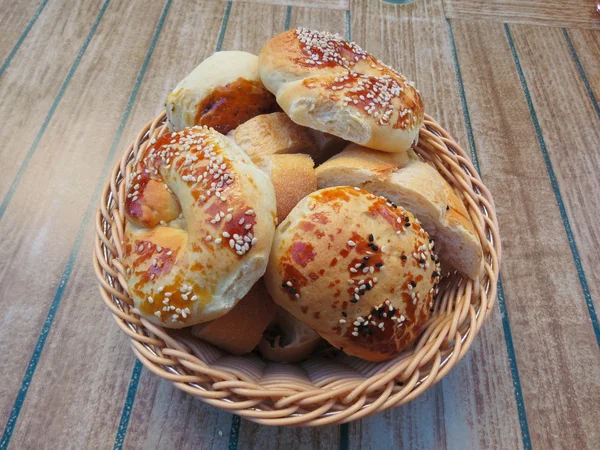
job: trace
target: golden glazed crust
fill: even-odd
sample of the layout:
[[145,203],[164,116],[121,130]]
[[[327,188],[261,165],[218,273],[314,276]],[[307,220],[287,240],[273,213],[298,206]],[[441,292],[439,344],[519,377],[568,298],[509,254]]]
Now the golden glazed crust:
[[[243,297],[264,273],[272,241],[276,218],[276,204],[273,186],[267,176],[250,161],[249,157],[230,140],[212,129],[195,127],[164,135],[156,141],[152,141],[134,163],[127,187],[125,244],[123,261],[126,267],[129,292],[140,313],[154,323],[171,328],[180,328],[208,321],[224,315]],[[148,186],[154,186],[151,197],[146,197]],[[181,211],[180,218],[172,220],[176,211]],[[157,188],[164,190],[159,196],[156,192]]]
[[299,28],[281,33],[266,43],[259,55],[259,73],[264,86],[275,94],[278,103],[294,122],[372,148],[389,152],[405,152],[417,138],[419,129],[423,122],[423,104],[419,93],[405,77],[363,50],[354,43],[345,41],[338,35]]
[[429,237],[412,214],[363,189],[351,187],[335,187],[317,191],[304,198],[277,229],[265,278],[268,290],[274,301],[317,332],[331,344],[349,354],[371,361],[388,360],[409,346],[414,340],[427,320],[439,280],[439,264]]

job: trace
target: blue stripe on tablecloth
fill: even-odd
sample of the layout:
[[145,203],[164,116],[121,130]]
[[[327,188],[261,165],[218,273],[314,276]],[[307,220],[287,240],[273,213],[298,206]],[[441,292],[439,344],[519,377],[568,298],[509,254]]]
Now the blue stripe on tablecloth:
[[138,360],[136,360],[130,381],[125,402],[119,424],[114,443],[113,450],[120,450],[122,449],[135,399],[136,394],[142,369],[142,363]]
[[[518,368],[513,342],[511,329],[501,280],[499,278],[497,293],[499,307],[500,311],[512,380],[513,382],[513,389],[516,403],[524,448],[528,450],[532,448],[527,418]],[[459,62],[451,23],[449,19],[446,19],[447,26],[451,47],[453,59],[466,128],[469,147],[473,162],[478,172],[480,172],[479,161],[473,134],[471,121]]]
[[290,26],[291,16],[292,6],[288,5],[286,8],[285,22],[284,27],[284,31],[285,31],[289,30]]
[[25,39],[42,12],[49,0],[43,0],[37,10],[28,23],[25,29],[19,38],[11,51],[0,68],[0,77],[1,77],[9,65]]
[[0,220],[1,220],[31,160],[34,155],[43,136],[67,88],[79,65],[81,60],[89,45],[110,2],[110,0],[105,0],[103,5],[91,29],[73,63],[54,100],[49,111],[28,152],[12,182],[0,206]]
[[[129,116],[158,37],[163,24],[166,13],[172,0],[168,0],[154,35],[149,49],[128,101],[125,112],[103,168],[101,176],[93,197],[93,201],[89,205],[77,235],[60,280],[59,285],[54,297],[27,369],[1,441],[0,442],[0,450],[4,450],[8,445],[22,406],[42,352],[48,335],[66,287],[72,273],[73,268],[81,247],[85,231],[90,222],[96,201],[100,194],[111,162]],[[110,0],[107,0],[101,13],[103,15]]]
[[[9,443],[38,363],[54,318],[67,281],[74,267],[67,264],[56,293],[45,320],[18,392],[0,441],[0,450],[6,449]],[[11,185],[8,193],[0,207],[0,220],[9,202],[40,140],[57,107],[91,40],[94,35],[111,0],[105,0],[103,5],[89,33],[57,95],[51,108],[28,154]]]
[[596,112],[599,118],[600,116],[600,107],[594,94],[579,58],[566,29],[562,27],[563,34],[568,45],[571,54],[574,60],[587,92],[589,97]]
[[589,289],[588,284],[566,210],[553,167],[545,142],[524,74],[508,24],[504,24],[505,31],[518,74],[526,100],[539,144],[540,148],[542,152],[546,168],[556,199],[565,231],[567,235],[568,241],[579,279],[598,346],[600,347],[600,327]]

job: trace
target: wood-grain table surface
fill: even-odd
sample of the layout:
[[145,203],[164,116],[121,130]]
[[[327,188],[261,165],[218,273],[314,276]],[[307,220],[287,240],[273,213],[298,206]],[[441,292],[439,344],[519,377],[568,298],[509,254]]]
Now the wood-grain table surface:
[[[410,5],[391,5],[375,0],[287,0],[225,1],[135,0],[0,0],[0,355],[0,423],[3,428],[0,449],[92,448],[171,449],[375,449],[600,449],[600,270],[600,19],[593,0],[419,0]],[[344,34],[415,81],[423,96],[426,108],[469,152],[495,198],[504,246],[498,304],[465,358],[439,383],[407,405],[350,424],[313,429],[262,427],[203,404],[142,368],[99,296],[91,261],[94,211],[109,170],[142,126],[161,111],[166,94],[202,60],[218,49],[257,52],[267,39],[297,25]]]

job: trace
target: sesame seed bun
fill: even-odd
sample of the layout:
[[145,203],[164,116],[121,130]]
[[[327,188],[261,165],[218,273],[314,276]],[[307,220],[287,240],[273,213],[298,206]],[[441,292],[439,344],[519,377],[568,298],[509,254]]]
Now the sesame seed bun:
[[420,160],[413,154],[410,158],[400,159],[391,154],[387,154],[356,145],[351,143],[346,149],[317,168],[316,172],[320,188],[352,184],[369,190],[378,195],[382,195],[405,208],[418,217],[425,229],[436,242],[436,249],[443,264],[460,272],[473,279],[477,277],[482,267],[483,253],[479,238],[462,201],[447,182],[434,167]]
[[253,162],[268,175],[272,182],[276,193],[278,221],[280,224],[300,200],[310,193],[317,189],[317,182],[314,167],[314,163],[310,156],[303,154],[293,154],[289,155],[278,155],[260,156],[253,158]]
[[[126,267],[129,293],[141,314],[153,323],[170,328],[181,328],[215,319],[227,313],[250,289],[265,271],[273,237],[276,219],[276,203],[273,185],[267,176],[251,162],[248,156],[228,138],[207,127],[194,127],[165,135],[149,144],[134,163],[128,182],[125,206],[127,224],[125,229],[123,262]],[[160,195],[145,196],[149,186],[165,189]],[[172,220],[179,210],[181,215]]]
[[423,122],[423,104],[419,93],[405,77],[363,50],[355,44],[347,41],[336,35],[299,28],[279,34],[265,44],[259,55],[259,73],[264,86],[276,96],[277,102],[294,122],[372,148],[389,152],[405,152],[417,138],[419,129]]
[[267,289],[275,302],[318,333],[331,344],[349,354],[371,361],[381,361],[389,359],[408,347],[416,338],[427,319],[439,281],[439,264],[428,235],[411,213],[363,189],[345,186],[323,189],[310,194],[298,203],[285,220],[277,228],[265,277]]
[[265,89],[259,77],[257,56],[240,51],[217,52],[205,60],[183,79],[167,97],[165,105],[170,129],[177,130],[196,125],[205,125],[225,134],[255,116],[280,110],[272,94]]
[[262,278],[252,288],[245,297],[240,300],[227,314],[210,322],[196,325],[191,328],[191,334],[235,355],[242,355],[251,352],[263,337],[263,332],[275,318],[277,307],[273,302],[265,287]]

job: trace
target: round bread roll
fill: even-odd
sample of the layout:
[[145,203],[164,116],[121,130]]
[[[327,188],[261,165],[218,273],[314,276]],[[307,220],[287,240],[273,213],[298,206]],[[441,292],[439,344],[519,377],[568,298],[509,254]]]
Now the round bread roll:
[[250,289],[265,271],[274,232],[276,217],[276,202],[273,186],[268,177],[250,161],[249,157],[228,138],[207,127],[194,127],[164,135],[157,140],[152,140],[135,161],[127,184],[126,221],[123,262],[127,268],[127,285],[135,305],[142,315],[154,323],[170,328],[180,328],[215,319],[227,313]]
[[307,358],[319,345],[322,341],[321,337],[313,330],[283,309],[278,307],[275,321],[270,324],[258,346],[259,351],[265,359],[278,362],[298,362]]
[[400,159],[392,154],[387,154],[352,144],[342,152],[320,166],[316,170],[319,188],[352,184],[367,189],[375,194],[383,196],[407,209],[421,220],[423,227],[436,242],[436,249],[442,263],[474,279],[478,276],[482,266],[483,253],[478,234],[461,199],[456,195],[449,184],[433,166],[419,160],[414,154],[408,158]]
[[303,154],[291,154],[289,155],[279,155],[259,156],[252,158],[253,162],[269,176],[274,186],[276,195],[278,223],[282,222],[301,199],[317,189],[317,182],[314,167],[314,163],[310,156]]
[[205,60],[183,79],[167,97],[165,106],[170,129],[177,130],[196,125],[205,125],[225,134],[255,116],[280,110],[273,95],[265,89],[259,77],[257,64],[258,60],[257,56],[242,51],[223,51],[214,54]]
[[233,309],[223,316],[210,322],[196,325],[191,328],[191,334],[235,355],[242,355],[250,352],[256,347],[263,336],[263,332],[275,317],[277,309],[265,287],[262,278],[252,288],[245,297],[238,302]]
[[405,77],[364,51],[355,44],[344,40],[338,35],[299,28],[279,34],[268,42],[259,53],[259,69],[261,79],[266,88],[275,94],[278,103],[293,121],[299,124],[335,135],[345,140],[387,152],[405,152],[418,137],[418,131],[423,122],[423,104],[419,93]]
[[268,290],[274,301],[317,332],[331,344],[348,354],[370,361],[388,360],[406,348],[414,341],[428,318],[439,281],[439,262],[433,251],[433,243],[411,213],[363,189],[352,187],[334,187],[317,191],[302,199],[276,231],[265,279]]

